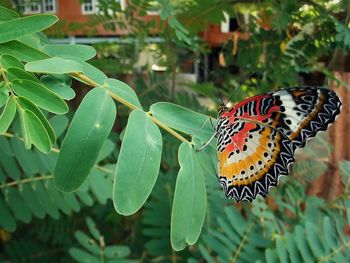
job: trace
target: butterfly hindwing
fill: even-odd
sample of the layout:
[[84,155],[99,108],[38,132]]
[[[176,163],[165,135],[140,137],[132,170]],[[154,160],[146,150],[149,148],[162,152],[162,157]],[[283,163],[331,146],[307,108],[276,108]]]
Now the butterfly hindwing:
[[318,131],[326,130],[329,124],[333,122],[340,111],[341,102],[334,92],[323,88],[297,87],[255,96],[239,103],[231,109],[220,114],[217,127],[218,143],[219,179],[227,196],[238,201],[245,200],[251,201],[259,194],[266,197],[269,187],[276,186],[281,175],[288,175],[289,166],[294,160],[294,153],[295,149],[303,147],[308,139],[316,135]]
[[[279,132],[270,127],[259,124],[237,120],[235,124],[226,129],[222,129],[218,136],[219,141],[218,154],[219,165],[218,163],[219,179],[227,197],[234,198],[238,201],[243,200],[247,200],[252,201],[258,193],[263,196],[267,195],[269,187],[276,186],[280,175],[287,175],[288,171],[288,167],[294,160],[290,145],[290,141]],[[232,136],[228,136],[231,132]]]

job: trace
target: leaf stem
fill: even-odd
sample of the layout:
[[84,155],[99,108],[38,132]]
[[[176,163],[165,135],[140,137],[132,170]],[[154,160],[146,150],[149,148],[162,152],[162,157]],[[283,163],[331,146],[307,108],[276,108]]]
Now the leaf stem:
[[151,113],[148,112],[147,114],[151,120],[155,122],[158,126],[162,128],[171,134],[178,139],[183,142],[186,142],[192,144],[192,143],[188,141],[188,140],[178,133],[176,132],[168,126],[163,123],[154,117],[153,117]]
[[[188,141],[188,140],[171,128],[154,117],[149,113],[147,113],[150,119],[154,122],[159,126],[178,139],[183,142],[192,143]],[[77,73],[70,73],[70,76],[78,79],[82,81],[88,85],[94,87],[100,87],[104,88],[103,84],[102,86],[95,82],[85,75],[79,72],[75,72]],[[132,104],[115,94],[109,91],[109,95],[115,100],[121,103],[126,106],[132,110],[138,109],[138,107]]]
[[237,249],[234,255],[234,256],[230,262],[233,263],[237,262],[239,256],[241,251],[243,248],[248,238],[248,234],[249,235],[251,230],[253,226],[253,225],[254,224],[250,223],[247,228],[243,237],[242,238],[238,248]]
[[7,82],[8,80],[4,70],[3,67],[0,66],[0,69],[1,75],[4,81]]
[[327,255],[323,257],[319,260],[317,261],[318,263],[329,262],[331,258],[338,254],[339,253],[341,253],[345,248],[349,248],[350,246],[350,242],[345,242],[347,243],[343,243],[338,249],[334,250],[330,253]]
[[44,175],[36,177],[28,178],[21,180],[13,181],[8,183],[4,183],[0,184],[0,189],[8,187],[15,186],[20,184],[29,183],[35,181],[45,180],[49,180],[53,179],[53,175]]
[[[112,173],[113,171],[102,166],[95,164],[95,166],[94,167],[99,170],[106,173]],[[2,136],[8,137],[10,138],[15,137],[22,141],[24,141],[24,139],[23,138],[10,133],[5,133],[1,135],[4,135]],[[60,151],[60,149],[53,147],[51,149],[52,152],[59,153]]]

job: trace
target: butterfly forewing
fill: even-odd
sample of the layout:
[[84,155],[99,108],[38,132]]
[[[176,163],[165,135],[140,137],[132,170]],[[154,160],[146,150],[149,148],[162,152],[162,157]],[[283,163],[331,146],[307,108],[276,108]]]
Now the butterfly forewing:
[[259,194],[266,197],[269,187],[276,186],[281,175],[288,175],[288,167],[294,160],[293,156],[295,149],[303,147],[308,139],[316,135],[317,131],[326,130],[329,124],[333,122],[340,111],[341,102],[334,92],[327,89],[307,87],[295,87],[272,93],[255,96],[239,103],[230,110],[222,112],[219,117],[217,129],[218,141],[219,179],[227,197],[234,198],[238,201],[245,200],[251,201]]

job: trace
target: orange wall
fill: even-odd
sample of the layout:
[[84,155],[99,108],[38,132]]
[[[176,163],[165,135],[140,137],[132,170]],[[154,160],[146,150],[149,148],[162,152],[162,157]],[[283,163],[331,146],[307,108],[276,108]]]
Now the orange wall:
[[[67,36],[82,36],[86,35],[86,31],[82,30],[70,30],[68,24],[75,23],[85,23],[89,21],[90,15],[86,15],[82,14],[81,8],[81,4],[79,0],[56,0],[57,5],[56,8],[56,15],[59,17],[60,21],[55,30],[48,32],[49,33],[54,34],[58,32]],[[220,26],[213,25],[209,25],[207,31],[201,33],[200,36],[211,46],[219,46],[223,43],[232,38],[232,34],[228,33],[222,33],[220,30]],[[91,35],[96,36],[115,36],[126,35],[129,33],[118,29],[117,28],[115,32],[107,31],[101,26],[97,26],[88,28],[88,32],[97,31]],[[159,16],[145,16],[143,18],[145,22],[149,22],[155,19],[159,26],[161,22]],[[157,34],[157,29],[154,29],[150,34]]]
[[[49,34],[55,34],[55,31],[61,33],[61,35],[64,30],[64,34],[70,36],[74,35],[76,36],[83,35],[87,35],[83,28],[83,30],[70,30],[69,24],[74,23],[84,23],[88,22],[91,15],[82,14],[81,5],[80,0],[56,0],[57,5],[56,6],[56,15],[59,17],[60,21],[58,25],[56,25],[56,30],[50,31]],[[105,30],[102,25],[98,26],[87,28],[89,32],[98,31],[91,34],[94,36],[108,36],[127,35],[128,31],[117,29],[114,32]],[[160,20],[158,16],[145,16],[143,19],[147,22],[151,21],[154,19],[156,19],[158,25]],[[154,34],[158,30],[154,30],[150,33]],[[56,31],[60,29],[62,31]],[[64,24],[64,27],[61,26]]]

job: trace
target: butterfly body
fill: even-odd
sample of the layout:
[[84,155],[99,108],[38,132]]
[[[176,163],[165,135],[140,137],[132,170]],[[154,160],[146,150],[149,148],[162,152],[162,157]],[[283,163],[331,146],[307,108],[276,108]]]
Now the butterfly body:
[[290,164],[294,162],[294,153],[296,149],[304,147],[307,140],[315,136],[318,131],[326,130],[329,124],[333,122],[340,111],[341,103],[336,94],[332,91],[324,88],[302,87],[295,87],[252,97],[237,104],[231,110],[225,107],[220,110],[216,129],[218,161],[218,174],[220,182],[228,198],[233,198],[237,201],[245,200],[252,201],[257,195],[266,196],[270,187],[278,185],[279,176],[288,175]]

